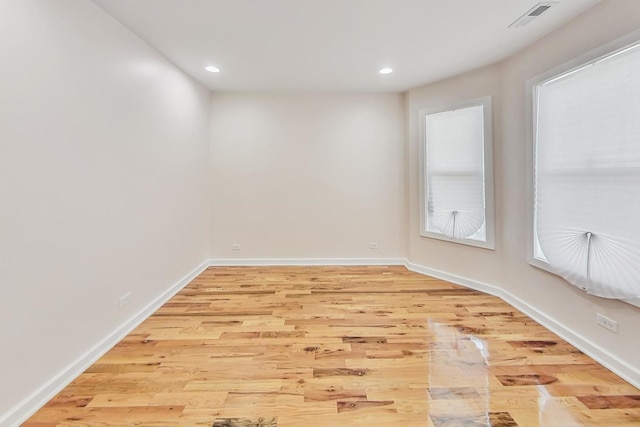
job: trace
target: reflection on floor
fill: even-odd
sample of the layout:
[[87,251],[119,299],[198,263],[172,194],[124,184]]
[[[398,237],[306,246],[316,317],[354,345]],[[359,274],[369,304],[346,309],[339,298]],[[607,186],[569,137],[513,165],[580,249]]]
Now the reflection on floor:
[[[430,380],[429,394],[431,418],[435,426],[448,426],[452,425],[471,426],[519,426],[508,411],[498,412],[492,411],[491,401],[498,386],[491,387],[496,378],[503,386],[521,386],[517,395],[513,394],[513,403],[519,397],[528,394],[532,397],[529,405],[533,406],[537,393],[537,423],[531,420],[523,421],[523,425],[562,426],[566,427],[583,425],[564,402],[553,398],[544,385],[555,383],[559,380],[555,376],[536,374],[502,375],[493,375],[491,365],[490,341],[460,331],[461,328],[435,322],[429,322],[429,331],[432,335],[431,342],[449,343],[449,347],[441,353],[431,352],[429,360]],[[532,341],[509,342],[517,347],[548,348],[557,345],[557,341]],[[522,386],[528,386],[529,392],[522,393]],[[513,389],[508,389],[504,394],[513,393]],[[464,383],[465,387],[457,386]]]
[[213,426],[217,427],[350,426],[515,427],[640,426],[640,392],[547,330],[497,298],[407,271],[402,267],[235,267],[208,269],[32,417],[24,426]]

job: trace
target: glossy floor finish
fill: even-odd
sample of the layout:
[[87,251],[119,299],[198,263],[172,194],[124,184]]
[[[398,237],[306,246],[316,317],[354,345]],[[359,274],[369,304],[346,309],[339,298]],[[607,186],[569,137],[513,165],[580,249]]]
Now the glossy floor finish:
[[217,267],[208,269],[25,423],[29,426],[214,426],[218,427],[365,426],[499,427],[640,426],[640,392],[500,299],[408,271],[403,267]]

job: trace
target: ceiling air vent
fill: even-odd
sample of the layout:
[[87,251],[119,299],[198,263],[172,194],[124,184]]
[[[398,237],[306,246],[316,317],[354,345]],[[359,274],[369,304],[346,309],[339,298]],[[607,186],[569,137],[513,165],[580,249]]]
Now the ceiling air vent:
[[510,25],[509,24],[509,28],[519,28],[525,26],[548,10],[554,5],[558,2],[542,2],[537,4],[527,12]]

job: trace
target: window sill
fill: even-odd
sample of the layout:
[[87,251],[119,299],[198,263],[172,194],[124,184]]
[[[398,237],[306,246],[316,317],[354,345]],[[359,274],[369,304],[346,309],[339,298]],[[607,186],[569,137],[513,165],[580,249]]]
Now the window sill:
[[449,237],[439,233],[423,231],[420,234],[421,237],[449,242],[467,246],[482,248],[482,249],[495,250],[495,246],[493,241],[483,241],[468,239],[453,239]]

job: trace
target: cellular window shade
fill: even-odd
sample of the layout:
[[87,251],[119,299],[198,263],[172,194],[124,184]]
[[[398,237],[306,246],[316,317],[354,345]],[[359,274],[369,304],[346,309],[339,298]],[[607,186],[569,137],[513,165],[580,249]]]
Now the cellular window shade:
[[568,281],[594,295],[607,298],[623,299],[640,297],[640,48],[636,47],[589,64],[582,68],[537,86],[536,190],[536,233],[539,253],[538,257],[547,261],[551,267]]
[[461,239],[468,238],[486,242],[484,183],[484,129],[483,106],[479,105],[456,110],[427,115],[425,127],[425,183],[427,191],[426,210],[426,231],[441,233],[453,239]]

